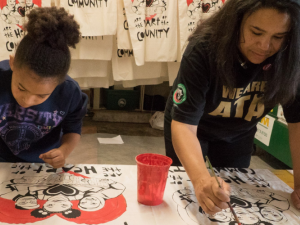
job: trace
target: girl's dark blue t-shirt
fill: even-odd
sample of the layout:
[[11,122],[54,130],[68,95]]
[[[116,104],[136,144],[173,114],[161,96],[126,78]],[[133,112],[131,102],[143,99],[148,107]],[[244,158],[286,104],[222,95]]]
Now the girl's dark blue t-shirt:
[[79,85],[71,77],[67,76],[64,82],[58,85],[48,99],[44,102],[38,105],[27,108],[23,108],[17,103],[12,94],[11,87],[12,72],[9,65],[9,60],[0,61],[0,157],[9,161],[14,160],[32,162],[43,162],[39,157],[39,155],[55,148],[58,148],[61,144],[61,138],[63,134],[72,133],[81,133],[82,120],[86,113],[87,97],[80,89]]

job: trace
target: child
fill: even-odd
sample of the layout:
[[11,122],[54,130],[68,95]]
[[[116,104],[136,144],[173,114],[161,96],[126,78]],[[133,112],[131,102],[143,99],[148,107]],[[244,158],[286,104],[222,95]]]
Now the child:
[[10,56],[10,60],[0,62],[0,162],[46,162],[56,168],[63,166],[67,157],[72,151],[80,139],[82,120],[86,112],[87,96],[82,93],[77,83],[67,75],[71,61],[69,46],[75,48],[75,44],[79,42],[80,33],[78,24],[74,21],[73,16],[69,16],[63,8],[35,8],[28,16],[28,22],[25,26],[26,34],[18,46],[15,56]]

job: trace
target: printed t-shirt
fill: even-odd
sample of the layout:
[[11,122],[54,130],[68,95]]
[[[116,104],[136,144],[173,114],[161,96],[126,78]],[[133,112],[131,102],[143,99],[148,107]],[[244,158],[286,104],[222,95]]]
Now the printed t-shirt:
[[[202,44],[195,42],[190,42],[183,56],[178,75],[175,81],[167,103],[166,112],[171,111],[171,116],[173,120],[192,125],[198,125],[197,133],[198,137],[209,141],[214,141],[219,140],[231,143],[239,140],[249,135],[254,135],[257,123],[274,107],[266,108],[260,100],[263,98],[264,91],[267,83],[264,79],[264,66],[268,64],[268,60],[261,64],[257,64],[247,63],[247,67],[243,68],[238,61],[233,68],[236,72],[237,76],[236,86],[232,95],[229,94],[229,89],[218,82],[211,66],[216,61],[209,53],[208,49]],[[288,107],[284,107],[288,122],[290,121],[299,122],[300,118],[299,114],[300,104],[296,102]]]
[[47,100],[41,104],[26,108],[21,107],[12,95],[11,86],[12,72],[10,68],[8,60],[0,62],[0,124],[0,157],[5,159],[10,158],[17,158],[21,161],[36,162],[43,162],[43,160],[39,159],[39,155],[55,148],[61,147],[61,135],[69,133],[81,133],[82,118],[86,115],[87,96],[82,93],[77,83],[71,78],[67,76],[64,82],[58,85]]

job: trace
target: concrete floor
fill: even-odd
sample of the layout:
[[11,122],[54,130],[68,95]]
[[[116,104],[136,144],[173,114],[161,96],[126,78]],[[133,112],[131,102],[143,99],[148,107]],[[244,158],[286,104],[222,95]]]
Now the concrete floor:
[[[135,165],[135,156],[142,153],[154,153],[165,154],[163,135],[163,131],[151,128],[150,124],[121,123],[101,122],[93,121],[91,117],[85,117],[83,125],[83,133],[79,144],[70,155],[67,160],[68,163],[77,164],[101,164],[130,165]],[[254,169],[257,168],[273,170],[278,169],[290,169],[290,168],[263,150],[258,148],[256,152],[252,157],[250,167]],[[117,136],[120,134],[125,144],[120,145],[115,145],[99,144],[97,138],[100,137],[104,138]]]

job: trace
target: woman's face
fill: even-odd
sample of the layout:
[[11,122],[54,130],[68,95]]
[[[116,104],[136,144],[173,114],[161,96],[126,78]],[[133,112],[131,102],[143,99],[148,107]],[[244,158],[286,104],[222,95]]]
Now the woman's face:
[[42,78],[40,77],[32,71],[27,68],[18,68],[13,66],[14,57],[10,57],[10,66],[13,72],[12,77],[12,81],[11,85],[12,93],[14,97],[18,104],[24,108],[28,108],[29,107],[40,104],[47,100],[58,84],[57,80],[54,78]]
[[290,19],[289,15],[285,13],[281,13],[274,9],[260,9],[253,13],[249,16],[245,15],[242,22],[240,36],[240,50],[246,60],[250,61],[251,63],[258,64],[262,63],[265,60],[278,52],[281,47],[285,42],[285,40],[290,28]]

